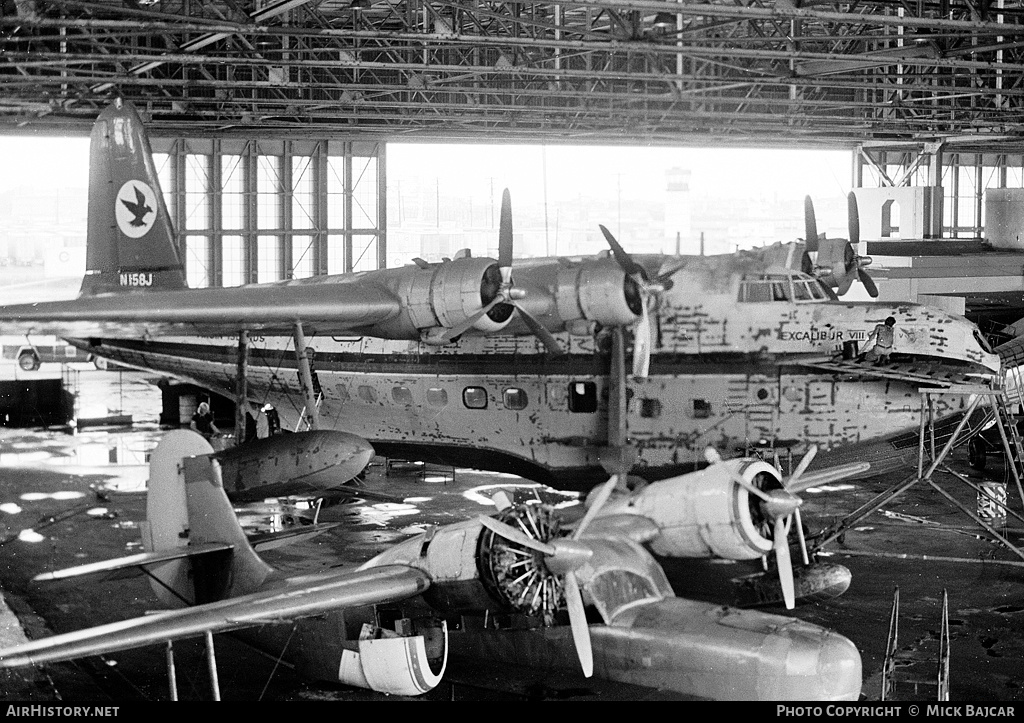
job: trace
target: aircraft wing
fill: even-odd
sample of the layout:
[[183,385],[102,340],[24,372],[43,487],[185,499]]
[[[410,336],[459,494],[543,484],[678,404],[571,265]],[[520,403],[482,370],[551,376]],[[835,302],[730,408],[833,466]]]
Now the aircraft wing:
[[346,607],[399,601],[424,592],[430,585],[430,577],[421,570],[401,565],[389,565],[362,570],[305,576],[288,580],[280,587],[193,607],[140,617],[46,638],[0,651],[0,667],[14,667],[68,660],[85,656],[98,655],[213,632],[222,632],[315,615]]
[[351,282],[310,284],[271,284],[255,286],[105,294],[68,300],[0,306],[0,334],[44,334],[65,337],[138,337],[176,334],[199,335],[233,335],[242,330],[290,334],[296,321],[302,321],[307,332],[325,334],[350,332],[388,320],[401,312],[401,302],[389,290],[375,284]]

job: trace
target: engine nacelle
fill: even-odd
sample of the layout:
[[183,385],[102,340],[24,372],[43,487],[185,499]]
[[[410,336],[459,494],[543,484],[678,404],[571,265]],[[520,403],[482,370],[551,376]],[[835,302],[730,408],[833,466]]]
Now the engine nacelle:
[[[402,296],[408,319],[415,328],[424,331],[450,329],[465,321],[494,299],[500,287],[501,277],[497,264],[493,259],[462,257],[433,266],[417,269],[410,282],[403,290]],[[500,303],[475,323],[472,327],[488,333],[502,330],[512,318],[513,307]]]
[[442,623],[438,633],[441,639],[433,642],[444,646],[440,655],[428,655],[425,635],[378,637],[376,633],[381,632],[366,625],[358,643],[358,652],[347,649],[343,651],[339,666],[338,678],[341,683],[385,693],[399,695],[419,695],[430,691],[440,682],[446,669],[448,649],[448,635],[446,623]]
[[596,322],[605,326],[620,326],[634,323],[642,312],[642,300],[635,281],[626,275],[613,259],[602,259],[559,268],[557,276],[556,303],[558,316],[565,324],[581,319]]
[[667,557],[710,558],[715,557],[734,560],[755,559],[772,550],[771,525],[761,510],[760,501],[735,482],[725,466],[730,466],[755,487],[766,490],[781,488],[780,476],[775,468],[763,462],[743,459],[727,461],[690,474],[653,483],[627,498],[611,501],[605,506],[606,514],[626,513],[643,515],[655,523],[660,530],[647,544],[655,554]]
[[[536,615],[551,614],[561,598],[561,587],[533,551],[518,548],[473,519],[439,528],[412,538],[392,547],[366,563],[364,567],[393,564],[408,565],[424,570],[431,577],[431,585],[423,594],[424,600],[434,609],[446,614],[481,614],[487,611]],[[558,518],[550,508],[530,505],[510,508],[498,516],[499,520],[518,527],[515,517],[519,517],[526,529],[536,530],[544,542],[560,535]],[[529,569],[530,575],[522,574]]]
[[856,270],[854,249],[849,241],[842,239],[822,239],[819,244],[815,265],[818,269],[815,275],[827,286],[836,289],[841,287],[845,279],[851,272]]

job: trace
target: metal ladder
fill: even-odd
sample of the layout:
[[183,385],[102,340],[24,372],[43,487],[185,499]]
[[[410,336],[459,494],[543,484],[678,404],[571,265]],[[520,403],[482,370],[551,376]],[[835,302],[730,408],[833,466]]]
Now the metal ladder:
[[[881,700],[923,700],[919,696],[924,692],[934,689],[935,701],[949,701],[949,684],[950,653],[947,590],[943,590],[940,630],[937,652],[933,644],[935,639],[923,641],[921,650],[898,650],[899,587],[895,587],[886,651],[882,673]],[[928,677],[928,669],[934,670],[934,677]],[[901,697],[907,695],[915,696],[911,698]]]

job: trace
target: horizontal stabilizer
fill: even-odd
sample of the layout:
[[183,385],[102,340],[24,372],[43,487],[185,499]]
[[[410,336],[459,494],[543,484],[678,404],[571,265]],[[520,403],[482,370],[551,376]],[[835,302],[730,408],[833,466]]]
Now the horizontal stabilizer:
[[273,532],[252,535],[248,536],[248,540],[254,551],[261,552],[281,547],[301,541],[306,541],[337,527],[342,523],[325,523],[287,529]]
[[0,651],[0,667],[8,668],[62,661],[93,655],[100,655],[188,637],[239,629],[315,615],[346,607],[394,602],[420,594],[429,587],[430,579],[422,570],[400,565],[390,565],[355,571],[305,576],[284,582],[281,586],[243,596],[168,612],[149,615],[46,638]]
[[207,543],[185,547],[168,549],[160,551],[146,552],[124,557],[92,563],[38,575],[33,578],[34,581],[50,581],[124,570],[134,568],[141,574],[141,568],[147,565],[231,550],[234,546],[224,543]]

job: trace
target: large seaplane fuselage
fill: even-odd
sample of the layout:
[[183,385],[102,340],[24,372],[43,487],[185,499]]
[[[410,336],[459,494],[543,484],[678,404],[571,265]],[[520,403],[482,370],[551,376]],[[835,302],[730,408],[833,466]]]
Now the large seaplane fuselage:
[[[652,278],[671,270],[671,283],[651,310],[652,348],[648,375],[627,377],[627,430],[640,455],[631,473],[653,481],[704,466],[704,449],[711,445],[729,456],[766,444],[799,453],[813,443],[826,452],[874,442],[919,428],[921,386],[929,386],[927,377],[977,379],[995,376],[1001,366],[970,321],[923,305],[830,301],[815,278],[791,269],[767,267],[755,253],[711,257],[636,256]],[[331,283],[381,289],[404,300],[403,317],[367,325],[364,335],[308,335],[321,427],[351,432],[371,442],[377,454],[513,473],[567,489],[587,489],[607,477],[599,458],[608,440],[609,356],[601,328],[636,319],[636,305],[613,258],[597,258],[519,260],[514,264],[515,286],[526,294],[518,303],[555,335],[567,354],[550,354],[515,313],[490,314],[451,343],[440,343],[422,319],[440,319],[449,328],[459,320],[444,317],[444,309],[462,308],[464,316],[480,308],[480,274],[458,272],[459,262],[473,270],[487,259],[469,259],[267,285],[268,294],[283,286],[324,288]],[[217,337],[91,338],[74,341],[95,354],[117,362],[169,374],[232,397],[236,391],[238,336]],[[287,428],[299,426],[304,404],[292,338],[249,332],[248,393],[250,400],[273,403]],[[874,328],[890,316],[896,319],[894,354],[919,366],[914,375],[886,374],[865,363],[863,374],[827,364],[860,352]],[[951,396],[937,403],[938,416],[954,415],[967,405],[966,398]]]

